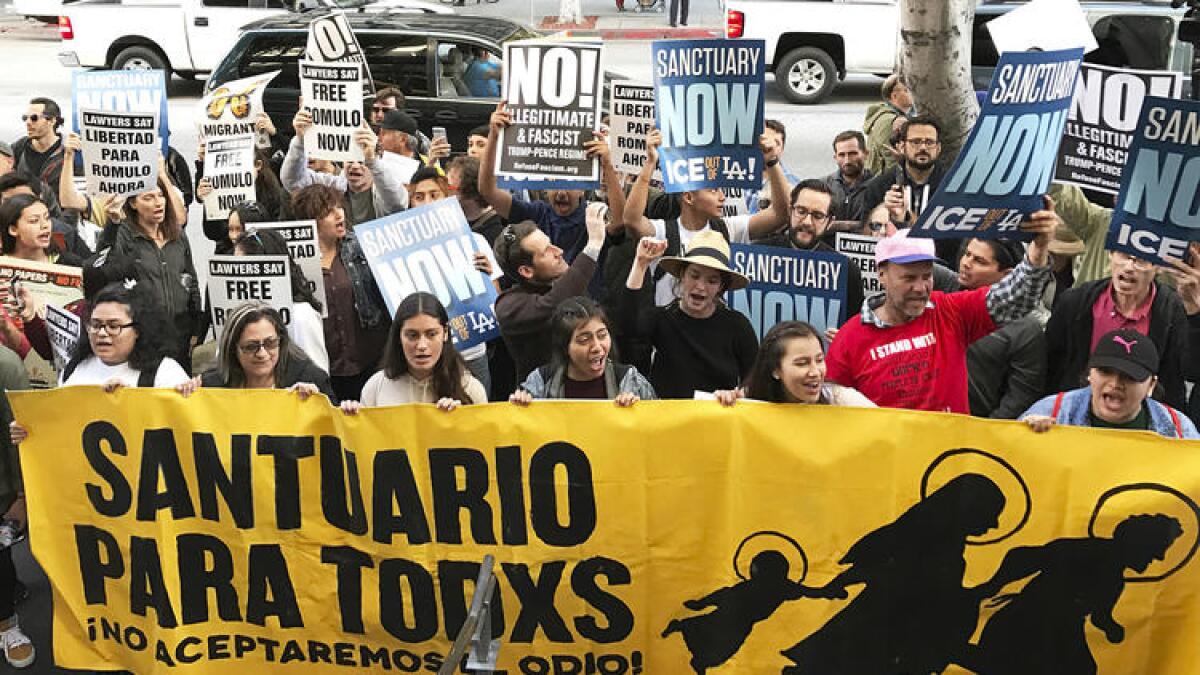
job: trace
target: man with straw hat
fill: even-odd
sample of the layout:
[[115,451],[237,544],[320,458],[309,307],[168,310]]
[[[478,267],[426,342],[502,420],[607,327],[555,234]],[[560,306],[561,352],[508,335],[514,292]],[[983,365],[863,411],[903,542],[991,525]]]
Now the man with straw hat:
[[[744,288],[750,281],[731,268],[729,242],[719,233],[708,229],[695,233],[684,255],[663,257],[668,242],[647,237],[641,239],[626,285],[628,292],[617,294],[617,317],[627,330],[641,335],[649,341],[655,352],[649,378],[661,398],[692,398],[695,391],[711,391],[739,386],[751,369],[757,352],[758,343],[753,327],[745,316],[725,305],[720,298],[726,291]],[[636,296],[655,260],[673,278],[676,300],[666,306],[637,308]]]

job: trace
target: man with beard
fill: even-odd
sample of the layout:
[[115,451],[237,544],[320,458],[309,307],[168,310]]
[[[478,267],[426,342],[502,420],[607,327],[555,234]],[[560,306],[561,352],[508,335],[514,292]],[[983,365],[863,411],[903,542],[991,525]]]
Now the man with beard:
[[[835,194],[824,181],[816,179],[806,179],[797,184],[792,190],[790,198],[790,214],[789,227],[777,236],[763,242],[767,245],[812,251],[837,252],[829,240],[828,225],[833,219],[832,211]],[[848,267],[847,314],[852,315],[862,309],[864,298],[861,272],[855,263],[846,258]],[[830,339],[837,331],[832,327],[826,334]]]
[[828,186],[834,197],[834,207],[831,214],[835,219],[847,219],[850,200],[860,192],[874,175],[870,169],[865,168],[865,163],[869,158],[870,152],[866,149],[865,138],[861,132],[854,130],[847,130],[837,135],[833,142],[834,157],[838,169],[824,178],[824,184]]
[[1101,336],[1113,330],[1131,329],[1149,337],[1161,356],[1160,376],[1155,398],[1175,408],[1185,408],[1185,368],[1189,366],[1188,356],[1189,324],[1184,304],[1173,288],[1154,279],[1158,268],[1154,264],[1122,252],[1109,251],[1112,277],[1089,282],[1063,292],[1054,308],[1046,328],[1049,366],[1045,394],[1071,390],[1084,385],[1088,374],[1087,363]]
[[[501,101],[491,116],[488,143],[480,162],[478,191],[486,202],[503,218],[510,222],[533,221],[549,238],[549,242],[562,251],[562,255],[567,263],[572,263],[588,243],[586,224],[587,201],[583,190],[553,189],[545,190],[545,201],[525,201],[498,187],[495,173],[496,155],[499,136],[511,122],[511,114],[505,110],[506,103]],[[611,219],[606,228],[608,235],[618,235],[622,229],[622,214],[625,204],[625,196],[618,176],[611,162],[608,143],[602,138],[597,137],[582,143],[588,155],[599,157]],[[597,274],[588,288],[588,294],[599,300],[604,294],[602,274]],[[603,269],[604,263],[602,256],[596,269]]]
[[936,257],[932,240],[909,237],[906,229],[877,242],[875,254],[879,278],[885,291],[866,300],[858,317],[852,317],[840,329],[829,350],[827,360],[828,380],[859,390],[878,406],[969,413],[966,354],[968,346],[1005,323],[1027,315],[1036,305],[1050,276],[1048,249],[1059,221],[1049,200],[1046,208],[1033,214],[1020,228],[1035,236],[1021,262],[999,283],[969,291],[946,293],[933,290],[933,268]]

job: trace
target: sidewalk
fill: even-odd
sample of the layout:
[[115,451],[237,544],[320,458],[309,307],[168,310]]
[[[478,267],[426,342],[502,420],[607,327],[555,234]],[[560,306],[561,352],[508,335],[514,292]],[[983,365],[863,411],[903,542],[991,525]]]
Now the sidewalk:
[[500,0],[493,3],[482,2],[454,8],[461,14],[522,19],[542,31],[559,32],[573,36],[599,37],[605,40],[699,39],[724,37],[724,25],[719,0],[690,0],[688,26],[670,27],[667,11],[670,0],[643,0],[648,3],[655,2],[648,11],[640,11],[639,0],[624,0],[625,11],[619,11],[614,0],[582,0],[584,20],[581,24],[564,24],[559,22],[559,0]]

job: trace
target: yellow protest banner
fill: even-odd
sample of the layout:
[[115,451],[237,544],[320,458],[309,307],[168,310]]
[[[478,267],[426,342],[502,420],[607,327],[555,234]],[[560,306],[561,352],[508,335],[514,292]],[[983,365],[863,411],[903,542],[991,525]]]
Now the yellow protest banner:
[[426,405],[366,410],[354,417],[280,391],[201,391],[186,401],[172,391],[120,390],[113,394],[82,387],[12,395],[15,416],[30,432],[21,450],[34,552],[53,583],[55,663],[66,668],[201,673],[436,672],[465,617],[482,557],[496,556],[499,601],[492,609],[494,635],[502,641],[498,669],[510,674],[735,673],[1111,673],[1200,674],[1200,573],[1194,560],[1200,527],[1200,445],[1141,433],[1059,428],[1039,436],[1020,424],[933,413],[742,403],[729,410],[711,402],[641,402],[626,411],[606,402],[536,402],[529,407],[471,406],[446,414]]

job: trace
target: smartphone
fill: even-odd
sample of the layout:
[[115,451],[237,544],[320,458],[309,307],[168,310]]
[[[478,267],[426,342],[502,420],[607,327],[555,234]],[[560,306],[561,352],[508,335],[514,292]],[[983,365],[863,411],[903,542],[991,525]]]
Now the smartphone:
[[447,132],[445,128],[446,127],[436,126],[432,128],[432,138],[447,138]]

